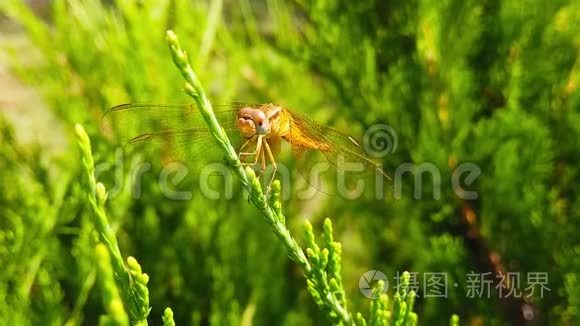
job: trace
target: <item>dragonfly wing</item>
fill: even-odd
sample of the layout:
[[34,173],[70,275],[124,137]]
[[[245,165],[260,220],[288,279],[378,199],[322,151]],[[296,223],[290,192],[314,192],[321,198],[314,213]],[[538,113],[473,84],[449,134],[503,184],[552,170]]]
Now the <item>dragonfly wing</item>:
[[[118,139],[125,149],[132,148],[147,152],[151,150],[171,158],[185,161],[192,160],[198,160],[201,156],[204,160],[217,159],[223,156],[200,113],[193,105],[163,105],[141,104],[124,104],[112,108],[105,112],[103,119],[103,127],[105,134]],[[236,127],[236,117],[238,109],[232,109],[232,105],[218,108],[214,113],[236,147],[241,140]]]
[[[194,105],[166,105],[144,104],[123,104],[111,108],[104,113],[103,118],[103,126],[106,133],[116,135],[120,141],[128,141],[137,135],[159,130],[175,130],[191,128],[204,128],[206,124],[199,110]],[[227,130],[235,129],[236,119],[238,108],[229,106],[222,106],[214,112],[221,125]]]
[[[291,132],[290,141],[294,153],[298,161],[298,170],[311,186],[324,193],[332,193],[343,184],[353,184],[361,179],[371,181],[375,179],[377,175],[390,179],[379,164],[368,158],[364,150],[353,137],[342,133],[332,128],[319,124],[305,115],[292,112]],[[328,184],[328,180],[340,182],[332,186]],[[326,178],[326,182],[321,181]]]

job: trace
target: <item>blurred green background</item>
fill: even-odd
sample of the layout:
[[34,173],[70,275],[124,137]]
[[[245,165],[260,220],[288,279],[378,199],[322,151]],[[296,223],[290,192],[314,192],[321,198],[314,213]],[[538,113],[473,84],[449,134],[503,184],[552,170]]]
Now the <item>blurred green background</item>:
[[[103,134],[100,124],[102,113],[113,105],[130,102],[187,103],[192,101],[182,90],[183,80],[173,64],[165,40],[165,30],[175,30],[212,102],[277,103],[307,114],[319,122],[358,136],[376,124],[388,124],[396,133],[398,145],[382,162],[391,175],[403,164],[433,164],[442,176],[439,183],[426,174],[417,199],[413,173],[403,175],[401,196],[395,196],[390,185],[384,199],[344,200],[337,196],[319,196],[307,202],[291,198],[283,203],[289,229],[301,242],[303,219],[310,219],[318,235],[324,218],[330,217],[343,250],[343,280],[351,310],[366,314],[370,301],[359,292],[359,279],[368,269],[385,272],[393,289],[394,277],[406,270],[416,274],[421,288],[425,272],[447,273],[447,298],[429,298],[419,294],[414,308],[422,325],[446,325],[454,313],[467,325],[530,324],[580,325],[580,236],[580,145],[580,3],[572,1],[420,1],[355,1],[333,0],[297,1],[77,0],[32,1],[4,0],[0,6],[0,311],[0,324],[95,324],[104,312],[102,293],[96,281],[94,228],[81,180],[82,166],[74,138],[74,123],[81,123],[90,135],[96,164],[111,167],[97,176],[110,191],[106,209],[124,256],[134,256],[150,278],[150,324],[160,324],[164,307],[172,307],[177,324],[319,325],[329,323],[308,294],[304,277],[255,207],[249,204],[244,193],[235,190],[233,199],[210,200],[197,191],[199,176],[195,167],[176,188],[193,189],[190,201],[172,201],[159,189],[158,177],[165,160],[153,158],[150,171],[143,173],[140,196],[134,196],[131,172],[137,161],[153,157],[134,150],[119,160],[116,142]],[[518,298],[500,298],[494,286],[488,295],[469,297],[469,273],[489,273],[489,278],[507,272],[519,274],[521,292],[533,283],[526,277],[535,272],[547,275],[547,290]],[[453,188],[453,174],[461,163],[474,163],[482,172],[474,182],[461,187],[478,193],[477,199],[463,200]],[[287,151],[280,157],[291,169],[295,166]],[[188,164],[201,167],[203,159]]]

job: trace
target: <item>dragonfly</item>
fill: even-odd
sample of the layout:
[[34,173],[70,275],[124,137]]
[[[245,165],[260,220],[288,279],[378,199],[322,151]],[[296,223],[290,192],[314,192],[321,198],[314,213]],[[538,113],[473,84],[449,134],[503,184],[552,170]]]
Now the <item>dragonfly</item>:
[[[272,173],[267,183],[268,191],[275,177],[278,166],[277,160],[282,142],[290,144],[292,152],[298,163],[298,169],[304,178],[319,191],[324,191],[309,180],[309,170],[321,159],[313,157],[321,157],[334,169],[338,171],[349,170],[348,164],[357,164],[356,173],[367,175],[371,174],[390,179],[379,164],[370,159],[355,138],[330,127],[318,123],[305,114],[296,112],[285,107],[270,103],[253,105],[240,103],[214,107],[214,114],[237,150],[238,158],[243,166],[253,166],[261,177],[268,166],[272,166]],[[148,143],[156,143],[169,150],[171,156],[185,160],[195,157],[202,157],[207,159],[219,157],[221,151],[203,118],[195,105],[122,104],[109,109],[104,113],[103,120],[107,133],[114,133],[125,146]]]

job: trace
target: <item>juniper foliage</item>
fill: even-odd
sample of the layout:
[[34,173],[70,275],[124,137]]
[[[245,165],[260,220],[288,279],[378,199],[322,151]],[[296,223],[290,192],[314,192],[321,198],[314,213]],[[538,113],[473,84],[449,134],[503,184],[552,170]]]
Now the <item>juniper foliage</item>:
[[[414,323],[457,325],[463,323],[503,324],[532,318],[539,324],[579,324],[580,214],[579,162],[580,116],[580,5],[573,1],[362,1],[322,0],[214,1],[194,2],[183,0],[140,1],[54,0],[40,14],[19,1],[1,1],[0,13],[20,28],[2,40],[1,59],[21,82],[35,89],[54,118],[40,130],[0,117],[0,313],[3,322],[15,324],[58,324],[148,322],[158,324],[326,324],[346,321],[323,300],[330,294],[355,324]],[[188,200],[170,201],[158,185],[164,160],[139,148],[122,155],[98,124],[106,108],[123,102],[189,103],[191,99],[180,87],[184,83],[170,56],[164,36],[167,29],[175,30],[211,103],[268,102],[283,104],[320,122],[360,136],[376,124],[387,124],[396,132],[397,148],[382,160],[393,177],[402,166],[420,171],[434,165],[440,178],[424,172],[419,191],[414,186],[417,174],[401,173],[400,188],[388,185],[384,200],[364,197],[354,201],[320,195],[315,203],[291,199],[269,203],[318,274],[304,274],[305,268],[287,257],[288,248],[248,201],[241,182],[234,182],[231,199],[210,200],[194,191]],[[469,273],[486,273],[495,277],[501,273],[520,273],[520,290],[530,287],[529,273],[547,273],[549,290],[520,298],[498,298],[498,288],[492,288],[491,297],[469,298]],[[377,300],[368,300],[359,291],[359,278],[368,270],[379,270],[389,276],[389,291]],[[446,299],[425,297],[423,290],[425,272],[447,273],[448,290]],[[478,167],[482,173],[471,184],[459,177],[460,188],[477,193],[477,198],[466,199],[453,183],[463,163]],[[57,149],[22,143],[21,134],[36,134],[40,140],[61,134],[64,140]],[[172,188],[177,191],[199,189],[201,175],[191,172]],[[93,149],[79,153],[75,123],[84,125]],[[393,276],[409,281],[409,290],[393,289]],[[98,168],[92,184],[86,160],[89,153]],[[0,114],[10,116],[14,106],[0,102]],[[295,162],[284,151],[280,159],[293,171]],[[108,228],[105,234],[96,217],[104,211]],[[190,170],[199,172],[204,162],[192,160]],[[139,184],[132,182],[137,170]]]

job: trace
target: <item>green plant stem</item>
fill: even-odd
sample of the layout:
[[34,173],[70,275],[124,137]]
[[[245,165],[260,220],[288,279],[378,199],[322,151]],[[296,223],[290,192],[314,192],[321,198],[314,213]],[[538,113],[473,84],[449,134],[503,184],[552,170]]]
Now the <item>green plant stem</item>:
[[126,268],[114,233],[110,227],[106,214],[104,205],[107,195],[106,190],[103,184],[97,182],[94,174],[95,170],[91,147],[90,140],[83,127],[79,123],[74,127],[77,135],[77,141],[81,154],[84,170],[84,177],[88,187],[87,192],[88,202],[94,217],[93,221],[100,240],[106,247],[110,257],[110,262],[117,287],[120,289],[122,298],[131,319],[131,324],[140,325],[147,325],[147,317],[149,313],[149,296],[147,285],[149,278],[146,273],[142,273],[141,268],[137,262],[133,257],[128,257],[127,262],[128,268]]
[[[201,114],[208,125],[209,129],[223,151],[226,159],[250,195],[250,200],[262,213],[269,224],[273,227],[273,231],[276,236],[284,245],[289,253],[289,257],[301,267],[307,279],[313,279],[313,268],[301,247],[297,243],[290,233],[285,224],[285,218],[282,212],[279,198],[280,184],[277,179],[272,185],[271,205],[266,199],[261,188],[260,182],[251,168],[244,169],[226,133],[220,125],[213,111],[211,104],[206,95],[200,82],[193,71],[188,61],[185,53],[181,48],[176,35],[171,31],[167,31],[166,37],[174,62],[179,69],[186,82],[185,87],[186,93],[193,97]],[[344,324],[352,324],[353,320],[347,310],[332,295],[321,298],[341,319]]]

